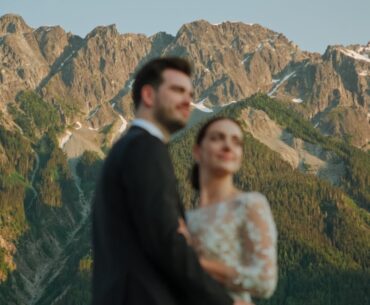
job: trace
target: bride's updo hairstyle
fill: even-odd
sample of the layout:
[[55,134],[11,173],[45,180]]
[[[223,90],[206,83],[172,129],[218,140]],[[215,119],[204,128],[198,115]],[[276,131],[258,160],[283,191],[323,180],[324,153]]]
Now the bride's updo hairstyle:
[[[230,121],[234,123],[242,130],[240,123],[236,120],[232,118],[224,116],[216,116],[207,121],[200,129],[196,137],[196,141],[195,144],[199,146],[200,146],[207,133],[208,129],[212,124],[216,122],[225,120]],[[191,183],[193,188],[198,191],[200,190],[200,181],[199,183],[200,172],[199,165],[195,162],[191,170]]]

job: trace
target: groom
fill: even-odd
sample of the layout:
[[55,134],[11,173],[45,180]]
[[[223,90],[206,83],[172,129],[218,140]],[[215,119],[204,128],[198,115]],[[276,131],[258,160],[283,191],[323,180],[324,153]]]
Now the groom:
[[187,61],[177,58],[160,58],[149,62],[137,73],[133,88],[133,99],[136,110],[136,117],[127,133],[112,148],[104,164],[94,199],[93,214],[93,244],[94,258],[93,281],[93,305],[173,305],[177,304],[200,305],[225,305],[234,303],[225,290],[203,271],[193,250],[188,246],[184,237],[178,233],[178,220],[185,215],[176,187],[176,180],[166,144],[171,134],[185,126],[190,114],[190,105],[193,99],[193,89],[191,81],[191,68]]

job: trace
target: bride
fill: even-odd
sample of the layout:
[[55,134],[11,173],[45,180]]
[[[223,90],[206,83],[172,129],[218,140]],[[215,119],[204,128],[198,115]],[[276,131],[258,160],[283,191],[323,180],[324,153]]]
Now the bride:
[[277,283],[277,256],[276,252],[277,234],[275,225],[269,204],[264,195],[257,192],[243,192],[235,187],[232,176],[239,170],[243,156],[243,135],[238,122],[226,117],[216,117],[205,124],[199,131],[193,151],[193,155],[196,162],[193,170],[192,181],[193,187],[199,191],[200,198],[198,208],[188,211],[186,215],[186,224],[182,218],[179,222],[179,232],[184,235],[188,242],[192,244],[199,256],[202,267],[215,279],[227,287],[231,296],[242,304],[251,304],[251,297],[269,298],[273,293]]

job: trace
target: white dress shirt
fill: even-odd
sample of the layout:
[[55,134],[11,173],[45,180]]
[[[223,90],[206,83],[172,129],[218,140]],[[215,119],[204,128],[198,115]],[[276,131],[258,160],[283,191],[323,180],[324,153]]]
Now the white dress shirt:
[[162,142],[166,142],[165,136],[164,135],[160,129],[152,123],[144,119],[134,119],[131,124],[131,126],[136,126],[144,129],[152,135],[156,137],[162,141]]

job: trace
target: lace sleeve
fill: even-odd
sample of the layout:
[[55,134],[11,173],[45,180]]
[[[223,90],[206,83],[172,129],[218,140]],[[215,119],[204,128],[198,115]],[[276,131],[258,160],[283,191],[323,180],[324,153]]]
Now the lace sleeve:
[[245,222],[241,234],[245,249],[242,256],[241,263],[236,267],[237,277],[233,280],[233,284],[240,289],[249,291],[252,296],[266,298],[270,297],[273,293],[276,287],[277,281],[277,233],[276,228],[270,208],[269,204],[265,196],[259,193],[250,193],[243,204],[245,215]]

